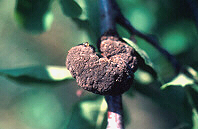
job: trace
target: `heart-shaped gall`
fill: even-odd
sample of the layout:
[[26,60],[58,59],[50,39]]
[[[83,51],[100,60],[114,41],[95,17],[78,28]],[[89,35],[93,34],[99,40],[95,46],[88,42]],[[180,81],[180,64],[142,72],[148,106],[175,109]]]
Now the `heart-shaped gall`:
[[121,94],[128,90],[133,81],[134,76],[131,68],[123,58],[122,60],[122,56],[118,55],[113,56],[109,58],[105,57],[101,57],[101,58],[97,55],[92,47],[88,45],[80,45],[75,47],[74,47],[69,50],[68,53],[66,61],[66,66],[71,73],[74,78],[76,78],[77,84],[83,88],[84,89],[90,91],[94,93],[105,95],[116,95]]
[[138,68],[137,63],[137,59],[134,53],[135,53],[134,49],[125,42],[117,37],[113,36],[102,36],[101,38],[100,49],[102,53],[103,56],[108,58],[115,55],[119,55],[120,57],[121,58],[126,61],[129,66],[130,66],[133,72],[135,72],[137,69]]

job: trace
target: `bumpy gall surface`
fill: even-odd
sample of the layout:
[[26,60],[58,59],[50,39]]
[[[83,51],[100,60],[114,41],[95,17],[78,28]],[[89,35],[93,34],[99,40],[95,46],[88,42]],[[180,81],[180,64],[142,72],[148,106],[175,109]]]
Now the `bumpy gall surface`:
[[133,73],[134,72],[136,71],[138,67],[137,66],[137,58],[134,53],[135,53],[134,49],[123,41],[117,37],[109,36],[103,36],[101,39],[100,49],[102,53],[102,55],[106,57],[110,57],[115,55],[119,55],[123,60],[125,60],[132,69]]
[[134,75],[135,70],[136,72],[137,66],[137,62],[136,58],[133,53],[135,53],[134,52],[133,48],[129,46],[125,43],[120,41],[117,37],[107,36],[102,36],[101,41],[100,48],[102,53],[102,57],[99,57],[94,50],[94,48],[86,43],[72,48],[68,51],[68,53],[66,61],[66,66],[76,80],[79,86],[80,86],[84,89],[92,92],[97,94],[108,95],[116,95],[121,94],[128,90],[133,81]]

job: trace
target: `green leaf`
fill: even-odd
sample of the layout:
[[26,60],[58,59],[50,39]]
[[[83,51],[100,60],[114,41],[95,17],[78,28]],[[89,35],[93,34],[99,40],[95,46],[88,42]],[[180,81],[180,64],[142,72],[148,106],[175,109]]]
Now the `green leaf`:
[[81,102],[76,104],[73,109],[71,116],[69,120],[66,128],[69,129],[100,129],[106,127],[106,119],[107,105],[105,100],[104,97],[94,95],[94,97],[90,97],[82,100]]
[[198,96],[198,92],[195,87],[197,87],[198,85],[194,85],[190,87],[187,87],[187,93],[189,100],[189,102],[192,106],[194,108],[198,111],[198,98],[197,100]]
[[15,9],[15,18],[17,22],[20,26],[26,30],[27,30],[35,34],[43,32],[49,29],[50,29],[53,19],[53,15],[50,10],[51,2],[52,4],[53,0],[36,0],[32,1],[28,0],[17,0],[16,6]]
[[60,2],[63,12],[65,15],[70,17],[75,18],[79,17],[82,13],[82,8],[73,0],[60,0]]
[[[90,20],[90,17],[91,19],[94,14],[96,18],[97,17],[100,16],[96,14],[99,14],[98,5],[98,1],[88,0],[72,0],[74,1],[69,0],[72,2],[67,2],[67,4],[71,4],[68,6],[74,6],[74,3],[78,4],[78,7],[80,7],[82,11],[81,13],[82,14],[77,17],[81,20]],[[72,11],[71,9],[70,12]],[[77,6],[76,4],[75,6]]]
[[151,73],[151,75],[155,78],[157,78],[157,73],[155,69],[154,70],[154,66],[146,52],[144,51],[140,48],[133,42],[130,40],[126,38],[123,38],[124,42],[125,41],[135,49],[138,60],[139,65],[138,63],[138,65],[141,69],[146,71],[150,73]]
[[[68,0],[60,0],[62,1],[61,3],[62,9],[65,15],[70,17],[73,18],[83,21],[88,21],[89,25],[94,32],[95,34],[99,36],[100,32],[100,27],[99,10],[98,1],[90,0],[72,0],[66,1]],[[75,22],[78,24],[81,22]],[[85,28],[88,29],[90,28]]]
[[198,127],[198,112],[197,114],[198,108],[198,98],[197,100],[198,96],[198,90],[197,92],[195,88],[194,90],[193,86],[195,87],[197,87],[197,85],[190,86],[192,87],[187,87],[186,89],[187,93],[188,101],[190,104],[192,108],[192,122],[193,128],[191,129],[197,129]]
[[192,117],[193,121],[193,128],[191,129],[198,129],[198,114],[196,110],[197,109],[193,109],[193,113]]
[[100,19],[99,15],[100,17],[99,6],[99,1],[89,0],[75,0],[80,6],[82,9],[82,13],[79,17],[79,19],[85,21],[85,20],[89,22],[91,28],[94,32],[95,34],[99,36],[100,34],[100,21],[99,17]]
[[49,81],[61,81],[67,79],[72,79],[72,77],[70,73],[66,68],[67,67],[61,66],[52,66],[48,65],[46,66],[35,66],[22,68],[10,69],[2,69],[0,70],[0,74],[5,75],[9,77],[15,78],[18,79],[26,79],[26,77],[31,78],[38,80]]
[[167,83],[163,85],[162,85],[161,89],[165,89],[166,87],[173,86],[182,86],[180,87],[192,86],[196,83],[198,82],[198,75],[197,70],[196,72],[193,68],[189,67],[186,67],[185,71],[186,69],[186,71],[179,73],[174,79]]
[[194,80],[197,84],[198,80],[198,72],[191,67],[187,67],[186,69],[187,69],[188,74],[190,74],[191,78],[194,79]]
[[185,75],[186,74],[181,73],[180,74],[176,76],[173,80],[163,85],[162,85],[161,89],[164,89],[169,86],[179,86],[183,87],[187,86],[192,85],[194,84],[194,80]]
[[[197,72],[193,69],[191,67],[187,67],[187,68],[182,71],[184,72],[179,73],[173,80],[163,85],[161,88],[164,91],[170,88],[177,87],[178,87],[182,88],[185,93],[187,102],[182,104],[185,110],[184,117],[184,123],[187,123],[189,129],[190,128],[196,129],[198,120],[197,118],[198,100],[197,101],[198,94],[196,82]],[[181,114],[181,116],[184,111],[179,113]],[[175,93],[175,98],[176,96],[176,91]],[[179,110],[178,108],[177,110]],[[188,112],[187,110],[188,108]],[[190,106],[187,106],[188,105]],[[181,110],[181,107],[180,108]]]

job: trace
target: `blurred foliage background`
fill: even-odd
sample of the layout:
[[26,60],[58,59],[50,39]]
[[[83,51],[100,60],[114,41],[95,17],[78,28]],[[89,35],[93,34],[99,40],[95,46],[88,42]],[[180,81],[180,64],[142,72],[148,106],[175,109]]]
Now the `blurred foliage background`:
[[[44,9],[34,7],[38,10],[32,15],[26,13],[32,9],[22,10],[27,7],[24,0],[20,1],[20,8],[16,7],[17,4],[15,0],[0,0],[0,61],[0,129],[64,129],[69,128],[74,129],[97,128],[97,129],[104,128],[106,124],[106,107],[101,96],[91,94],[84,91],[80,98],[77,93],[81,92],[74,79],[63,76],[64,79],[52,79],[49,70],[45,66],[57,66],[62,69],[65,64],[65,60],[68,50],[72,47],[87,41],[91,44],[95,45],[99,32],[99,21],[94,17],[98,17],[97,12],[89,10],[97,10],[97,2],[89,0],[75,0],[78,4],[74,3],[73,0],[64,3],[64,0],[58,1],[51,1],[50,6],[46,5]],[[124,14],[137,29],[143,32],[156,35],[159,39],[161,46],[176,56],[179,61],[183,64],[192,66],[197,71],[198,57],[198,36],[193,16],[189,7],[186,1],[172,0],[116,0]],[[158,91],[149,93],[151,97],[148,97],[133,90],[138,88],[131,88],[129,92],[123,95],[123,100],[127,125],[125,129],[169,129],[178,126],[180,122],[177,114],[167,108],[166,102],[162,104],[160,99],[156,101]],[[137,37],[137,43],[139,47],[146,51],[163,82],[169,81],[175,76],[174,71],[170,63],[154,48],[143,40]],[[159,88],[158,84],[149,74],[139,70],[136,75],[135,87],[143,85],[149,87],[151,84]],[[127,37],[131,36],[119,25],[117,27],[119,32],[122,37]],[[37,21],[40,25],[45,24],[42,26],[32,27],[30,22]],[[54,76],[63,72],[55,73],[59,70],[53,68],[51,71]],[[70,9],[77,8],[73,11],[67,10],[69,8],[68,3],[73,4]],[[44,3],[49,3],[49,0],[45,0]],[[50,12],[45,8],[51,8]],[[26,18],[32,18],[29,22]],[[44,20],[37,20],[43,18],[44,15]],[[147,89],[142,89],[143,94],[145,90]],[[174,99],[174,93],[171,93]],[[32,17],[36,16],[36,20]],[[20,68],[20,71],[15,70]]]

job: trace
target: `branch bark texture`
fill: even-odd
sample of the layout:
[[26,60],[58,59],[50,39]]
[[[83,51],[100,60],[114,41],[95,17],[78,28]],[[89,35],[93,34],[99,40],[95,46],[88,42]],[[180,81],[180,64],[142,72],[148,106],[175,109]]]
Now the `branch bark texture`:
[[116,31],[116,26],[115,17],[116,15],[114,11],[112,1],[114,0],[100,0],[100,11],[101,27],[101,34],[107,33],[107,32],[111,30],[112,31]]
[[123,115],[122,100],[122,96],[120,95],[116,96],[105,96],[106,101],[108,105],[108,122],[107,129],[124,129]]
[[[101,27],[100,32],[101,30],[101,35],[106,34],[111,35],[115,35],[116,32],[117,34],[116,27],[116,10],[113,8],[115,7],[113,3],[114,3],[114,0],[100,0],[100,11]],[[108,95],[109,96],[105,96],[106,101],[108,106],[108,122],[107,129],[124,129],[123,116],[122,102],[122,98],[121,95],[116,96],[112,96]]]

